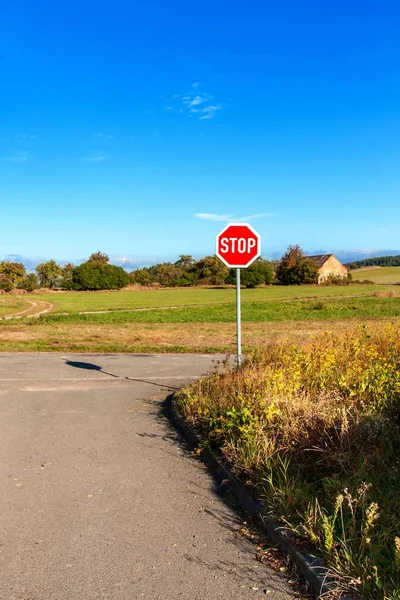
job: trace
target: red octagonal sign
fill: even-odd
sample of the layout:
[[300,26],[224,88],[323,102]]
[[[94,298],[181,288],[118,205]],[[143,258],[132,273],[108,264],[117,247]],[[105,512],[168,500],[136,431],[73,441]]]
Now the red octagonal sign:
[[261,241],[259,235],[249,224],[229,224],[216,236],[216,254],[228,267],[235,268],[246,268],[261,255]]

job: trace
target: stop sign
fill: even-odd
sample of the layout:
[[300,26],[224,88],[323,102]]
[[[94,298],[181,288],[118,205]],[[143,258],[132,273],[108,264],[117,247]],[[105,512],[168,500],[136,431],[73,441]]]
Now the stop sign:
[[216,254],[228,267],[235,268],[246,268],[261,255],[261,242],[259,234],[248,224],[229,224],[216,236]]

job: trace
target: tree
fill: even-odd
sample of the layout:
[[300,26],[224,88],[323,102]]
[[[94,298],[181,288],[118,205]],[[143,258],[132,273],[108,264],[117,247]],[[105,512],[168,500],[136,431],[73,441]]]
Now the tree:
[[318,283],[318,269],[316,264],[311,260],[307,258],[303,250],[297,245],[295,246],[289,246],[286,252],[279,262],[276,271],[276,277],[279,283],[285,285],[292,285],[313,284]]
[[153,282],[165,287],[175,286],[179,285],[179,280],[183,273],[183,269],[175,264],[169,262],[165,262],[154,265],[149,268],[149,273],[151,278]]
[[87,262],[94,262],[98,263],[105,264],[109,263],[109,256],[106,254],[102,252],[98,251],[99,252],[92,253]]
[[193,266],[195,263],[195,261],[191,255],[180,255],[178,260],[179,261],[175,262],[175,265],[182,268],[186,270],[190,270]]
[[82,290],[95,290],[120,289],[129,284],[129,278],[128,274],[122,267],[94,261],[87,261],[72,270],[72,285],[73,289]]
[[146,286],[151,284],[152,282],[149,271],[148,267],[144,267],[136,270],[130,273],[130,280],[134,283],[142,286]]
[[229,274],[229,268],[225,265],[222,262],[216,255],[212,256],[206,256],[195,263],[194,268],[194,272],[199,280],[203,283],[211,285],[220,285],[225,283]]
[[12,281],[6,276],[0,274],[0,289],[4,291],[5,292],[11,292],[14,288]]
[[0,264],[0,275],[11,283],[12,287],[13,288],[17,287],[26,277],[26,271],[25,267],[22,263],[7,261],[2,261]]
[[36,271],[38,278],[40,286],[49,288],[53,289],[56,283],[62,275],[62,267],[53,260],[48,261],[40,264],[36,267]]
[[26,275],[25,279],[21,281],[21,282],[18,286],[18,288],[26,290],[28,292],[32,292],[36,289],[38,288],[38,282],[37,277],[35,273],[30,273]]
[[69,262],[70,263],[66,263],[62,269],[62,287],[65,289],[72,289],[72,283],[73,269],[75,268],[73,264]]
[[[265,284],[270,285],[274,279],[274,270],[272,264],[268,261],[260,258],[255,261],[247,268],[241,270],[241,284],[248,288],[253,288],[259,285]],[[228,282],[234,284],[236,281],[236,269],[230,269]]]

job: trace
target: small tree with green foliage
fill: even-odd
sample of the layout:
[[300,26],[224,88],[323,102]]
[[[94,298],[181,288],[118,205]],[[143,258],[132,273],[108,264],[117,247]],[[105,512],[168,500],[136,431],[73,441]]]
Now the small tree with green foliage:
[[72,274],[72,288],[78,290],[97,290],[120,289],[128,285],[129,281],[128,273],[121,267],[100,262],[92,261],[88,261],[74,268]]
[[151,284],[152,280],[149,271],[150,270],[146,267],[138,269],[134,270],[136,271],[131,272],[129,276],[132,283],[142,286],[147,286]]
[[[274,270],[272,265],[269,261],[259,258],[248,267],[244,269],[241,269],[241,284],[247,288],[255,288],[256,286],[265,284],[269,285],[273,283],[274,279]],[[227,282],[233,284],[236,282],[236,269],[230,269],[229,276]]]
[[12,282],[7,276],[0,274],[0,290],[3,290],[3,292],[11,292],[14,288],[14,286]]
[[200,283],[212,285],[221,285],[225,283],[229,275],[229,268],[225,265],[222,262],[216,255],[212,256],[206,256],[195,263],[194,268],[194,272]]
[[68,262],[69,263],[66,263],[62,269],[62,280],[61,284],[63,289],[68,290],[72,289],[73,287],[72,278],[73,274],[73,270],[75,267],[72,263]]
[[53,260],[48,261],[40,264],[36,267],[36,271],[38,279],[40,286],[49,288],[53,289],[55,285],[59,280],[62,275],[62,267]]
[[13,288],[15,288],[25,279],[26,275],[26,271],[25,267],[22,263],[7,261],[2,261],[0,264],[0,275],[5,278],[11,282]]
[[312,260],[307,258],[303,250],[297,245],[295,246],[289,246],[286,252],[278,264],[276,271],[276,278],[279,283],[283,285],[291,285],[314,284],[318,283],[318,270],[317,266]]
[[33,292],[34,290],[38,288],[38,282],[37,277],[35,273],[30,273],[26,275],[25,279],[21,281],[19,285],[17,286],[18,288],[26,290],[28,292]]

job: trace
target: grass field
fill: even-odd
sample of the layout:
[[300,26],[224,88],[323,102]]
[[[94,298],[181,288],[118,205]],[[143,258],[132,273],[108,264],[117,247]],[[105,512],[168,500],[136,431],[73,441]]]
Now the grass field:
[[350,271],[354,280],[362,280],[367,279],[377,284],[393,284],[400,283],[400,267],[368,267]]
[[[17,301],[51,301],[54,309],[40,317],[0,321],[0,350],[5,351],[149,352],[235,352],[235,322],[236,314],[234,289],[204,289],[138,290],[115,292],[35,294]],[[246,350],[282,339],[301,341],[325,331],[344,331],[361,322],[387,320],[400,321],[400,299],[396,297],[376,297],[390,293],[391,288],[387,286],[309,287],[274,287],[242,290],[243,345]],[[0,297],[1,314],[18,311],[13,297]],[[106,311],[90,314],[78,314],[86,311]]]
[[[152,308],[172,306],[197,305],[214,305],[235,302],[235,288],[178,288],[176,289],[158,289],[106,292],[80,292],[56,293],[26,296],[26,299],[34,300],[40,298],[50,301],[54,304],[53,312],[63,312],[74,313],[84,311],[106,310],[110,311],[140,308]],[[256,301],[291,300],[306,298],[366,296],[372,296],[375,291],[386,290],[385,286],[351,286],[347,287],[299,286],[271,286],[267,287],[242,290],[242,299],[243,303]]]

